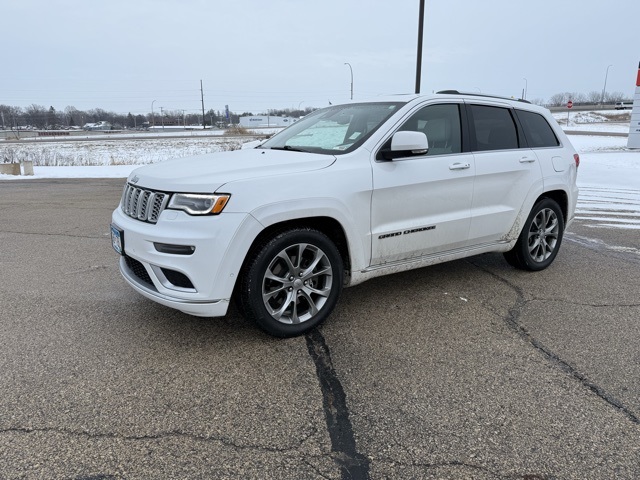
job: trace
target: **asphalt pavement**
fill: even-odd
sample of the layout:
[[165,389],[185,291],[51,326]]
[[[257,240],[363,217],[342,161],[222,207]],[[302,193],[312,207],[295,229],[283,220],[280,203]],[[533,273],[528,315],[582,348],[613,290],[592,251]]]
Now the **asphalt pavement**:
[[110,214],[118,202],[125,179],[75,179],[71,180],[13,180],[0,183],[0,479],[182,479],[186,478],[335,479],[632,479],[640,477],[640,249],[637,230],[596,229],[577,221],[571,228],[553,265],[543,272],[527,273],[510,268],[497,253],[375,279],[344,291],[336,311],[321,328],[304,337],[284,340],[271,338],[231,310],[225,318],[197,319],[150,302],[130,289],[120,276],[109,238]]

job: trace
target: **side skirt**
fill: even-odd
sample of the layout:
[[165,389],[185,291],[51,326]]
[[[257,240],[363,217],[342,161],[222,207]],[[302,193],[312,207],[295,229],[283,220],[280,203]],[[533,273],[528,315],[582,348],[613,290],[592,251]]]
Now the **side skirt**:
[[373,278],[391,274],[429,266],[472,256],[490,252],[505,252],[511,250],[516,240],[508,242],[501,242],[479,245],[433,254],[397,261],[379,265],[372,265],[360,271],[352,272],[350,280],[347,286],[353,286],[364,282]]

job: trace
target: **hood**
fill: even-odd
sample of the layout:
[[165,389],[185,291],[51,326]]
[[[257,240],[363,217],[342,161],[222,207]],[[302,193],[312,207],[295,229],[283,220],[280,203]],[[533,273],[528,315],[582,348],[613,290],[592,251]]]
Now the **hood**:
[[289,151],[258,149],[249,149],[216,153],[181,158],[144,166],[132,171],[127,181],[140,187],[169,192],[212,193],[217,191],[225,184],[233,181],[310,171],[325,168],[335,162],[335,156]]

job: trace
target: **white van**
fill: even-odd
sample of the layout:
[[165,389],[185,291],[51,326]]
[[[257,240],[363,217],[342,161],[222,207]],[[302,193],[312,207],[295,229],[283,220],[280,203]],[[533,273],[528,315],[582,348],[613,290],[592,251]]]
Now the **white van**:
[[615,107],[616,110],[624,110],[628,109],[631,110],[633,106],[633,102],[616,102]]

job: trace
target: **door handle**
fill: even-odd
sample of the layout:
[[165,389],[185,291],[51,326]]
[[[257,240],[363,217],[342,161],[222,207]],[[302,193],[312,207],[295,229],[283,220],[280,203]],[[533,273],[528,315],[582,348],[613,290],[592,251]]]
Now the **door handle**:
[[470,164],[468,163],[455,163],[449,166],[450,171],[451,170],[461,170],[470,168]]
[[531,163],[535,162],[536,159],[532,157],[524,156],[518,161],[521,163]]

